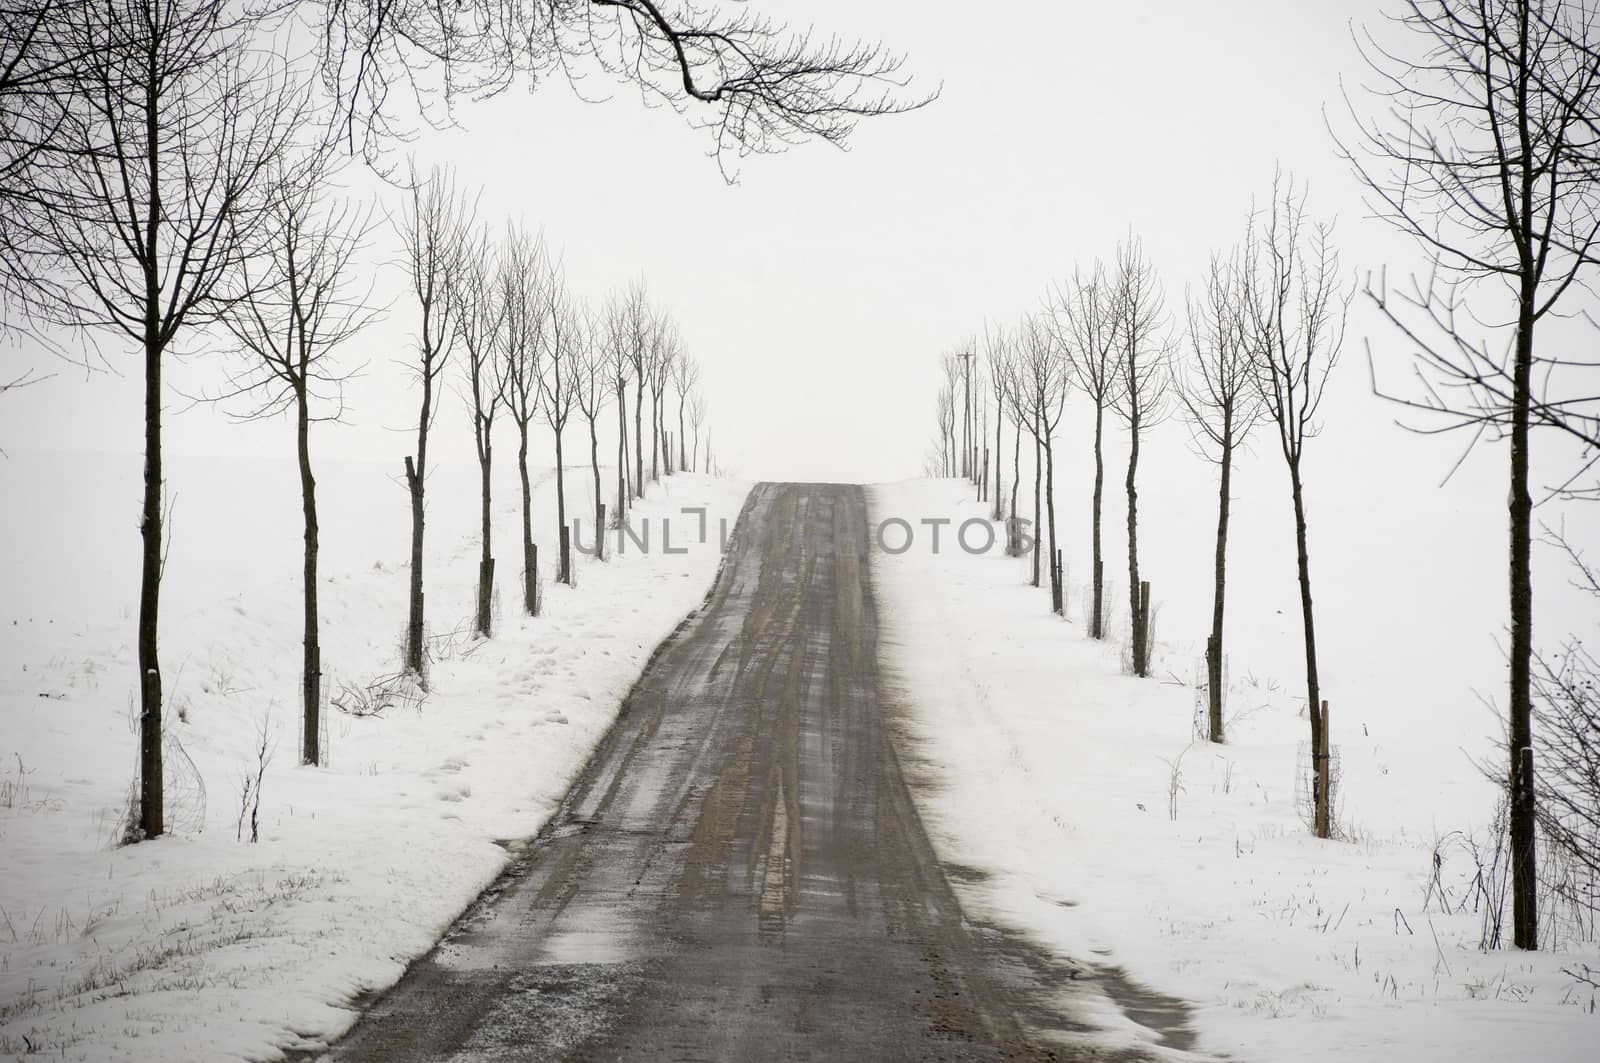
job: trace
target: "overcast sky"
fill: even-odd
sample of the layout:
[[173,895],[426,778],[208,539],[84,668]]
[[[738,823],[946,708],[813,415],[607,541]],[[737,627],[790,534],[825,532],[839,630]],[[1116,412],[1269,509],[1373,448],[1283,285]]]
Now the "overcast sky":
[[[465,188],[482,190],[478,217],[495,228],[512,218],[542,229],[576,289],[596,300],[640,275],[677,318],[689,350],[701,361],[714,446],[724,465],[749,478],[870,481],[919,475],[933,436],[938,355],[991,320],[1011,322],[1079,264],[1113,256],[1118,238],[1137,232],[1160,273],[1174,319],[1211,253],[1237,240],[1253,201],[1266,199],[1278,165],[1309,189],[1312,214],[1336,222],[1337,243],[1353,288],[1370,269],[1406,275],[1419,261],[1414,246],[1366,215],[1360,188],[1327,129],[1349,131],[1340,79],[1360,108],[1369,109],[1355,37],[1365,25],[1387,34],[1378,0],[1286,4],[1257,0],[1150,0],[1112,5],[1024,1],[997,8],[960,3],[760,0],[756,6],[791,24],[884,41],[907,54],[906,70],[940,97],[920,112],[865,121],[846,152],[818,143],[743,162],[732,186],[707,153],[709,140],[666,106],[643,107],[637,90],[590,78],[584,103],[563,79],[460,109],[461,129],[423,135],[413,147],[421,167],[448,162]],[[1394,386],[1409,372],[1405,346],[1357,297],[1312,476],[1339,480],[1350,505],[1429,492],[1455,461],[1459,441],[1419,439],[1394,427],[1397,409],[1372,395],[1365,352]],[[103,352],[123,376],[67,372],[8,401],[0,446],[139,452],[141,384],[136,362],[109,342]],[[377,458],[397,464],[414,428],[415,402],[403,367],[417,318],[396,269],[372,277],[391,312],[345,355],[367,367],[349,389],[350,423],[318,430],[319,456]],[[173,393],[167,441],[174,454],[289,454],[288,423],[240,426]],[[1175,422],[1154,437],[1146,473],[1152,497],[1209,481]],[[1504,451],[1487,447],[1459,476],[1495,503],[1492,533],[1503,536]],[[468,425],[459,404],[442,410],[433,453],[444,461],[470,461]],[[203,356],[170,371],[175,393],[216,390],[217,359]],[[349,188],[398,211],[396,191],[353,171]],[[1069,405],[1064,446],[1086,446],[1087,426]],[[374,259],[395,258],[393,233],[374,234]]]
[[[644,108],[636,91],[593,78],[584,91],[610,100],[585,104],[562,80],[461,109],[462,130],[423,136],[414,147],[420,160],[452,163],[465,187],[483,187],[480,216],[492,224],[519,216],[561,251],[574,285],[596,297],[640,274],[676,317],[704,372],[717,448],[726,463],[751,476],[874,480],[917,473],[931,433],[937,355],[991,318],[1012,320],[1076,263],[1107,256],[1130,227],[1143,238],[1176,308],[1212,250],[1236,239],[1252,197],[1263,197],[1279,163],[1309,185],[1315,212],[1336,218],[1350,273],[1411,251],[1363,216],[1357,188],[1324,127],[1325,106],[1340,124],[1339,77],[1360,76],[1350,26],[1373,18],[1380,5],[1364,0],[1287,4],[1251,0],[1004,4],[760,0],[754,6],[792,24],[884,41],[907,54],[906,70],[941,96],[922,112],[864,122],[846,153],[818,143],[743,163],[732,187],[706,154],[708,140],[665,107]],[[126,450],[139,447],[137,373],[118,381],[67,374],[31,393],[0,444]],[[368,373],[351,388],[355,425],[326,434],[329,452],[389,456],[413,406],[390,357],[403,349],[415,316],[392,273],[377,277],[378,291],[397,297],[388,321],[361,341]],[[173,419],[172,444],[177,451],[247,452],[269,444],[270,433],[230,428],[203,409]],[[179,387],[201,389],[210,367],[192,367],[174,375]],[[393,246],[381,233],[375,254]]]

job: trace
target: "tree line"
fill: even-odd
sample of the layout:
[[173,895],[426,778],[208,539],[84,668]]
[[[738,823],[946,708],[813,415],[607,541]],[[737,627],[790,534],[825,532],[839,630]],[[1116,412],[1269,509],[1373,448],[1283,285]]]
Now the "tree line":
[[[610,520],[620,527],[632,502],[663,476],[710,466],[709,439],[703,456],[700,437],[707,413],[697,359],[687,350],[670,313],[653,304],[642,279],[610,295],[597,307],[573,290],[542,236],[510,223],[498,238],[476,217],[475,198],[462,192],[448,169],[436,169],[424,178],[412,172],[398,225],[410,301],[416,316],[415,346],[405,364],[416,383],[418,407],[413,449],[403,460],[411,513],[410,575],[407,622],[402,642],[404,669],[425,683],[427,659],[423,558],[429,441],[443,399],[446,370],[454,364],[467,406],[479,476],[480,557],[473,630],[480,638],[492,635],[495,570],[491,520],[495,425],[509,422],[517,437],[516,465],[521,497],[520,587],[524,612],[532,617],[540,614],[540,568],[533,532],[533,500],[529,474],[530,430],[540,420],[552,435],[555,476],[555,582],[573,586],[573,526],[567,507],[567,433],[577,420],[586,430],[595,509],[592,514],[599,560],[605,560],[604,539],[608,510],[602,485],[600,441],[613,403],[616,408],[617,482]],[[316,764],[316,650],[312,643],[315,592],[308,589],[304,761]],[[314,485],[302,443],[306,415],[300,411],[302,487],[307,501],[307,588],[314,588],[315,543]],[[293,305],[297,295],[317,290],[313,278],[333,273],[301,258],[308,276],[284,286],[292,320],[311,318]],[[294,269],[286,252],[280,267],[287,277]],[[630,384],[633,401],[632,434],[627,415]]]
[[[1507,669],[1504,766],[1489,769],[1506,796],[1514,946],[1540,948],[1540,837],[1592,873],[1600,868],[1600,720],[1594,656],[1576,635],[1544,654],[1534,641],[1535,439],[1569,446],[1578,458],[1543,495],[1581,504],[1600,500],[1592,472],[1600,458],[1600,398],[1593,386],[1593,294],[1600,247],[1600,11],[1588,0],[1398,0],[1382,37],[1358,36],[1371,80],[1333,136],[1376,217],[1420,247],[1426,269],[1397,286],[1379,269],[1354,286],[1343,279],[1329,226],[1312,218],[1293,180],[1275,180],[1267,207],[1251,212],[1238,247],[1212,257],[1206,277],[1183,306],[1184,329],[1169,322],[1159,281],[1131,233],[1110,266],[1077,271],[1020,323],[986,335],[982,363],[972,340],[943,357],[931,469],[971,476],[984,494],[987,447],[969,428],[984,417],[975,378],[987,373],[995,396],[994,517],[1001,518],[1002,418],[1014,429],[1009,517],[1015,521],[1022,434],[1034,443],[1036,542],[1047,549],[1053,610],[1063,607],[1051,489],[1061,413],[1068,392],[1081,392],[1093,409],[1092,598],[1089,634],[1105,638],[1100,533],[1104,471],[1101,448],[1107,410],[1122,424],[1130,444],[1125,476],[1132,670],[1147,674],[1149,632],[1139,584],[1137,473],[1142,433],[1174,409],[1184,415],[1195,441],[1218,470],[1212,623],[1206,654],[1209,738],[1224,741],[1221,707],[1229,504],[1237,447],[1264,426],[1286,467],[1301,605],[1306,690],[1317,803],[1311,829],[1329,835],[1326,727],[1320,697],[1307,535],[1309,505],[1302,472],[1327,382],[1342,350],[1347,309],[1356,289],[1384,319],[1415,370],[1413,388],[1394,388],[1369,354],[1374,390],[1403,410],[1403,426],[1420,433],[1456,433],[1473,445],[1504,442],[1508,459]],[[1563,530],[1545,525],[1545,537],[1564,555],[1576,585],[1600,598],[1593,562]],[[1031,582],[1040,584],[1040,555],[1034,549]]]
[[[619,477],[618,510],[644,490],[641,400],[649,391],[653,426],[664,423],[668,389],[693,413],[693,371],[665,317],[638,290],[591,314],[566,288],[535,241],[513,231],[486,256],[487,238],[447,175],[397,177],[389,159],[419,124],[447,124],[455,106],[559,73],[574,79],[596,70],[671,104],[710,136],[717,161],[815,139],[842,145],[861,118],[914,109],[930,98],[908,92],[899,57],[878,44],[794,33],[747,9],[664,8],[650,0],[472,0],[442,5],[420,0],[295,0],[261,6],[236,0],[0,0],[0,283],[5,329],[49,344],[56,330],[133,353],[142,366],[144,467],[137,652],[139,777],[131,840],[164,834],[163,689],[158,637],[164,548],[163,375],[174,356],[228,347],[246,356],[228,391],[294,414],[306,522],[305,760],[313,761],[320,666],[315,595],[318,529],[308,435],[322,398],[337,400],[341,375],[332,354],[372,318],[371,302],[356,290],[355,253],[372,222],[367,208],[328,200],[340,161],[361,158],[406,190],[401,233],[416,311],[417,432],[406,466],[413,516],[412,589],[405,656],[420,668],[423,512],[429,431],[438,412],[444,371],[461,349],[480,463],[488,476],[494,419],[502,410],[524,436],[535,415],[561,433],[573,411],[598,417],[602,390],[623,412],[622,391],[634,383],[634,470]],[[672,465],[667,440],[652,428],[652,469]],[[8,389],[36,378],[0,374]],[[484,584],[492,563],[485,534]]]
[[[942,357],[943,383],[938,395],[939,439],[935,463],[948,473],[953,453],[963,454],[962,468],[992,500],[992,517],[1008,521],[1007,543],[1016,554],[1023,539],[1017,507],[1024,433],[1031,444],[1034,478],[1030,583],[1038,588],[1047,574],[1051,612],[1066,614],[1066,589],[1055,500],[1056,462],[1069,396],[1082,396],[1094,464],[1088,529],[1091,563],[1087,620],[1090,638],[1106,639],[1109,613],[1102,536],[1105,514],[1107,420],[1120,424],[1128,444],[1122,482],[1126,525],[1130,671],[1141,679],[1151,672],[1150,584],[1141,569],[1139,549],[1139,465],[1149,431],[1175,412],[1183,414],[1198,450],[1218,469],[1212,625],[1207,641],[1207,736],[1214,742],[1225,741],[1222,701],[1229,514],[1236,454],[1259,424],[1272,425],[1287,469],[1304,633],[1307,705],[1321,707],[1302,465],[1305,443],[1315,435],[1324,388],[1341,352],[1351,290],[1342,280],[1329,226],[1310,217],[1304,192],[1282,178],[1272,188],[1268,207],[1250,214],[1238,248],[1212,257],[1205,284],[1185,300],[1182,327],[1170,310],[1160,277],[1137,235],[1129,233],[1110,259],[1076,269],[1016,324],[986,327],[983,342],[970,341]],[[1316,778],[1315,831],[1328,837],[1327,758],[1314,752]],[[960,405],[962,426],[985,423],[992,394],[995,423],[992,448],[970,430],[954,431],[953,405]],[[1311,749],[1324,750],[1321,710],[1311,712]],[[998,487],[1006,482],[1005,425],[1012,431],[1009,501]]]

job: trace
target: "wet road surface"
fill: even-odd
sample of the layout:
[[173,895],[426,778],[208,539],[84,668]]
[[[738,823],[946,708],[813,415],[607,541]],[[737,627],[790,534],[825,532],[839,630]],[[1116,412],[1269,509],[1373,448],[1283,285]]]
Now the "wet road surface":
[[754,488],[735,531],[723,569],[705,605],[658,652],[553,821],[437,946],[380,999],[327,1058],[352,1063],[439,1061],[1069,1060],[1111,1058],[1088,1050],[1064,1000],[1078,972],[1009,935],[968,923],[925,835],[889,736],[876,656],[876,621],[868,576],[866,496],[859,486],[766,484]]

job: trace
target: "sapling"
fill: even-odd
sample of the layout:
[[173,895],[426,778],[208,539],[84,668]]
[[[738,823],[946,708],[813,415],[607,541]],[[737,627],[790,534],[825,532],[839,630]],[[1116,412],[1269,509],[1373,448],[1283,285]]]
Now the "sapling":
[[259,842],[259,810],[264,774],[276,745],[271,736],[270,722],[271,710],[269,706],[258,727],[257,740],[254,746],[255,754],[255,769],[253,775],[248,764],[241,774],[241,803],[236,829],[236,840],[243,840],[245,822],[248,817],[250,832],[249,840],[251,844]]

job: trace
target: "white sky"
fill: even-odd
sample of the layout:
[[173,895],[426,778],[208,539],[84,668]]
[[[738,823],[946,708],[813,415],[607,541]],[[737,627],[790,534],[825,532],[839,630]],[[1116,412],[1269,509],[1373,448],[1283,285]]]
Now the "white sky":
[[[888,41],[929,88],[943,81],[941,98],[923,112],[863,123],[848,153],[815,144],[744,163],[739,184],[730,188],[705,153],[707,141],[666,108],[643,109],[634,90],[620,85],[605,104],[585,104],[561,81],[462,109],[463,130],[419,140],[418,156],[454,163],[464,186],[483,186],[482,218],[522,217],[562,249],[574,284],[597,297],[642,272],[659,300],[673,309],[704,372],[717,448],[727,463],[750,476],[879,479],[916,473],[929,433],[937,354],[990,316],[1011,318],[1080,260],[1109,255],[1130,224],[1142,235],[1175,303],[1212,248],[1234,239],[1252,196],[1263,195],[1278,161],[1311,183],[1314,208],[1339,216],[1352,268],[1386,238],[1381,228],[1361,221],[1358,194],[1324,129],[1321,108],[1337,98],[1339,73],[1358,70],[1347,20],[1369,16],[1373,3],[1150,2],[1109,5],[1028,2],[993,10],[953,3],[762,0],[754,6],[788,22]],[[0,444],[123,450],[138,447],[136,379],[82,381],[69,373],[29,395]],[[403,425],[412,405],[388,356],[403,345],[414,314],[401,297],[387,322],[363,340],[370,372],[351,389],[357,425],[326,434],[332,452],[388,455],[396,443],[375,424]],[[272,444],[197,410],[173,420],[173,447],[224,453]],[[210,375],[198,365],[176,378],[197,385]],[[379,278],[379,289],[400,294],[397,274]],[[584,90],[598,96],[608,87],[596,78]]]
[[[1352,35],[1361,23],[1382,23],[1378,0],[1311,2],[1145,0],[1111,5],[1028,1],[997,8],[955,3],[758,0],[753,6],[791,24],[888,41],[939,99],[919,113],[864,122],[847,153],[818,143],[743,163],[738,185],[726,185],[701,135],[666,107],[643,108],[636,90],[591,79],[585,92],[612,98],[585,104],[562,80],[461,109],[462,129],[420,138],[419,162],[451,162],[463,187],[482,186],[480,216],[492,225],[519,216],[562,252],[573,286],[597,300],[642,273],[658,301],[672,309],[703,372],[711,430],[721,462],[747,478],[876,480],[918,475],[932,436],[938,354],[992,318],[1014,320],[1078,263],[1113,255],[1117,239],[1133,227],[1160,271],[1174,316],[1212,251],[1236,240],[1252,201],[1266,197],[1277,164],[1309,186],[1314,214],[1337,219],[1338,242],[1351,277],[1382,266],[1404,276],[1417,261],[1414,247],[1365,215],[1358,183],[1337,155],[1323,115],[1345,130],[1341,76],[1357,98],[1364,71]],[[1398,338],[1356,299],[1343,365],[1326,410],[1331,437],[1312,458],[1348,478],[1352,500],[1368,489],[1406,498],[1431,489],[1454,461],[1455,443],[1411,437],[1393,428],[1396,409],[1371,396],[1363,347],[1369,336],[1380,371],[1398,384],[1409,367]],[[0,446],[138,451],[141,390],[135,363],[106,348],[124,376],[65,373],[8,401]],[[407,351],[416,315],[392,269],[375,278],[393,310],[348,353],[370,364],[349,390],[351,424],[319,431],[319,455],[399,460],[416,414],[407,374],[393,360]],[[287,423],[238,426],[203,406],[170,418],[169,445],[176,454],[284,453],[292,446]],[[1152,441],[1148,492],[1197,488],[1211,473],[1189,456],[1181,426],[1172,423]],[[1494,504],[1494,532],[1501,535],[1504,451],[1489,447],[1461,474]],[[442,460],[470,460],[467,427],[459,405],[441,412],[434,453]],[[216,382],[215,362],[201,357],[172,374],[190,392]],[[1087,445],[1087,427],[1068,410],[1067,445]],[[393,235],[381,231],[373,255],[393,258]],[[399,209],[394,191],[364,180],[391,208]]]

